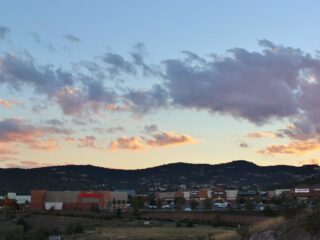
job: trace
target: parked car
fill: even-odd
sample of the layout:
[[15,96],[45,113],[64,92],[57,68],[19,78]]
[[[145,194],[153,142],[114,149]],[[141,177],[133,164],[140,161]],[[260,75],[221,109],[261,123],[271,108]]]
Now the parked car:
[[229,205],[229,203],[224,201],[225,200],[220,199],[222,200],[218,200],[214,201],[213,206],[215,208],[227,208]]
[[255,205],[255,209],[258,211],[262,211],[266,208],[265,207],[263,203],[256,203]]
[[187,207],[188,208],[184,208],[184,211],[192,211],[192,209]]
[[171,209],[175,206],[167,204],[165,205],[164,206],[163,204],[162,209]]
[[146,208],[151,209],[157,209],[157,206],[153,205],[146,205]]

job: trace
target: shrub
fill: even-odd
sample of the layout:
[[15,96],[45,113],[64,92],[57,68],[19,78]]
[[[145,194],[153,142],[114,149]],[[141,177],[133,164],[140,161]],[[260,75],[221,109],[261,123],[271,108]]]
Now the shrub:
[[118,218],[122,218],[123,217],[122,212],[120,208],[119,207],[116,211],[115,217]]
[[181,227],[181,224],[179,220],[177,223],[176,221],[176,227]]
[[215,217],[214,217],[212,226],[214,227],[218,227],[222,225],[222,223],[220,215],[215,215]]
[[188,221],[186,225],[186,227],[191,228],[193,227],[193,222],[192,221]]
[[90,211],[96,213],[100,213],[100,210],[98,206],[96,205],[92,205],[90,209]]
[[307,214],[303,222],[303,228],[307,230],[310,234],[315,235],[319,233],[320,233],[320,210],[317,210],[312,212],[308,214]]
[[267,205],[263,211],[264,215],[264,216],[268,216],[271,217],[276,215],[276,213],[268,206]]
[[76,225],[73,232],[75,234],[82,234],[84,231],[83,227],[81,226],[83,225]]
[[247,240],[249,239],[251,234],[250,233],[248,226],[243,226],[237,229],[237,233],[240,237],[241,240]]
[[50,235],[50,232],[46,229],[42,228],[40,229],[35,233],[35,237],[32,239],[41,240],[47,240],[49,235]]
[[13,226],[15,227],[13,228],[7,233],[6,240],[24,240],[25,238],[24,229],[22,225],[15,225],[17,226]]
[[74,225],[70,224],[69,224],[66,229],[65,233],[68,235],[72,235],[74,230]]
[[27,232],[31,227],[25,220],[24,218],[19,218],[16,222],[17,226],[18,225],[24,226],[23,227],[24,232]]

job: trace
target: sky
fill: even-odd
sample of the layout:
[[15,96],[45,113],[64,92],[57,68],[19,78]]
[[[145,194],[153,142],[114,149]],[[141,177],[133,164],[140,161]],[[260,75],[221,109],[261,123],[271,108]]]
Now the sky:
[[261,165],[283,164],[296,166],[320,163],[320,57],[320,33],[316,27],[320,20],[318,12],[320,5],[319,1],[272,0],[268,1],[250,0],[237,1],[175,0],[152,1],[106,0],[0,1],[0,168],[20,167],[25,168],[72,164],[87,164],[111,168],[132,169],[143,168],[178,162],[217,164],[242,159]]

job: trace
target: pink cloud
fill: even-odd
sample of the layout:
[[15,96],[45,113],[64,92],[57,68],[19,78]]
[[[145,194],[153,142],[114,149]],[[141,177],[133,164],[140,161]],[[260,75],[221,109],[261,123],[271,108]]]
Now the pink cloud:
[[78,139],[79,143],[79,145],[77,146],[82,147],[86,147],[97,148],[96,143],[96,137],[92,136],[87,136],[83,138],[80,138]]
[[302,155],[308,152],[316,151],[320,150],[320,141],[318,140],[302,140],[300,141],[295,141],[288,144],[275,145],[271,145],[263,149],[257,152],[265,155],[282,154]]
[[248,134],[248,137],[251,138],[276,138],[277,136],[277,134],[270,131],[262,131],[260,132],[253,132]]
[[109,146],[108,149],[113,151],[121,149],[124,150],[131,150],[135,151],[144,149],[144,145],[141,143],[141,139],[137,137],[120,137],[115,140],[112,141]]
[[184,134],[179,134],[171,132],[161,132],[163,133],[158,133],[153,135],[153,139],[146,140],[146,142],[149,146],[156,147],[168,146],[182,144],[186,144],[195,143],[196,141],[195,139],[188,135]]

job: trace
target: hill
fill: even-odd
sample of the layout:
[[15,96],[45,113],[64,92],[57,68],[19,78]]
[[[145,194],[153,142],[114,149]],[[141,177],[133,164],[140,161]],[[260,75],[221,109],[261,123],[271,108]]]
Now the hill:
[[88,165],[72,165],[25,169],[12,168],[10,169],[0,169],[0,194],[5,194],[8,192],[16,192],[19,194],[28,194],[33,189],[64,190],[102,190],[125,189],[135,189],[141,193],[154,190],[158,188],[169,190],[177,189],[181,185],[185,185],[189,188],[201,188],[216,185],[223,185],[229,188],[236,188],[246,186],[262,188],[268,188],[285,187],[312,179],[316,179],[320,176],[319,167],[316,165],[307,165],[300,167],[282,165],[274,166],[259,166],[253,163],[246,161],[240,160],[222,164],[211,165],[209,164],[198,164],[176,163],[150,168],[135,170],[124,170],[104,168]]

